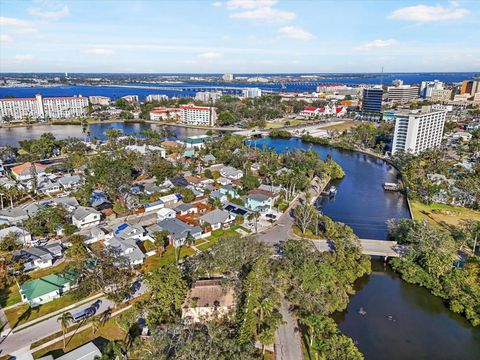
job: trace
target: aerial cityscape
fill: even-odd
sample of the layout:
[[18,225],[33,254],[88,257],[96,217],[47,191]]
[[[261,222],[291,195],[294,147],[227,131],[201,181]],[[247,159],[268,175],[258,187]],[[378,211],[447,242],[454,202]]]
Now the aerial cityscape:
[[186,360],[327,360],[480,359],[480,1],[385,1],[201,0],[160,1],[2,0],[0,4],[0,359],[75,360],[177,359]]

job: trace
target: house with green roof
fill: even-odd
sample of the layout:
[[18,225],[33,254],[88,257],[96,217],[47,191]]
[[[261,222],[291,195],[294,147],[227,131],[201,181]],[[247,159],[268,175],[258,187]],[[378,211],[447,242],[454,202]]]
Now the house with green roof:
[[181,143],[183,143],[186,148],[194,148],[201,149],[205,147],[205,143],[211,140],[211,137],[207,135],[195,135],[197,136],[193,136],[181,139]]
[[71,272],[66,272],[62,273],[55,273],[33,280],[27,282],[20,286],[20,294],[23,302],[28,303],[32,308],[51,301],[61,296],[73,288],[77,275]]

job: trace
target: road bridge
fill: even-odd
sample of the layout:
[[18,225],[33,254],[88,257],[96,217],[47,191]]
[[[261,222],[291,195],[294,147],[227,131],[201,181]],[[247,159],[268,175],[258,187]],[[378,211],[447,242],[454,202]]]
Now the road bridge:
[[[363,239],[359,239],[362,246],[362,250],[363,254],[371,256],[392,257],[399,257],[405,253],[405,247],[396,243],[398,242],[385,240]],[[312,240],[312,242],[316,247],[320,251],[329,251],[333,249],[333,242],[326,240]]]
[[[244,87],[222,86],[214,86],[216,85],[208,86],[203,85],[167,86],[151,86],[129,85],[102,85],[109,87],[127,88],[136,89],[158,90],[165,91],[175,91],[179,92],[186,91],[196,92],[209,91],[221,91],[222,93],[233,94],[242,94],[243,90],[249,89],[252,87]],[[265,93],[274,93],[275,91],[267,89],[260,89]]]

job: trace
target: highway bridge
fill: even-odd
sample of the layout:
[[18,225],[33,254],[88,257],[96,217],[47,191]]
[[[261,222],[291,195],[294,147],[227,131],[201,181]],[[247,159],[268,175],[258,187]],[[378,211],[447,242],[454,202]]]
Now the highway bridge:
[[[363,254],[371,256],[392,257],[399,257],[405,253],[405,247],[396,243],[398,242],[385,240],[363,239],[359,239],[363,249]],[[312,242],[316,247],[320,251],[328,251],[332,250],[333,245],[331,241],[323,240],[312,240]]]
[[[217,86],[214,85],[210,86],[202,85],[194,86],[196,85],[176,86],[151,86],[129,85],[102,85],[109,87],[127,88],[136,89],[158,90],[165,91],[175,91],[180,92],[187,91],[192,92],[215,91],[219,91],[225,94],[242,94],[242,91],[251,87]],[[274,93],[275,91],[261,88],[262,93]]]

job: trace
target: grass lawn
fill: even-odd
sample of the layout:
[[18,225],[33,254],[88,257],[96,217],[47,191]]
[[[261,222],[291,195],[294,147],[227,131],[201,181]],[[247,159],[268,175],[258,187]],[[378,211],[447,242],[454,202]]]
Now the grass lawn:
[[322,127],[322,130],[335,130],[339,132],[342,132],[351,128],[354,127],[358,126],[360,124],[357,122],[349,121],[345,121],[345,122],[338,124]]
[[[169,245],[166,250],[161,256],[156,254],[145,259],[145,261],[142,267],[142,272],[147,273],[155,269],[168,264],[175,263],[175,251],[173,246]],[[188,247],[182,247],[180,253],[180,258],[183,258],[195,254],[195,250]]]
[[297,236],[310,239],[323,239],[323,237],[319,236],[315,236],[315,234],[309,229],[306,230],[305,234],[302,234],[301,230],[298,226],[294,225],[292,227],[293,231]]
[[106,340],[125,340],[126,334],[124,330],[118,327],[115,321],[115,318],[111,318],[106,322],[104,326],[100,327],[95,334],[92,333],[92,329],[90,328],[80,332],[67,339],[67,345],[64,351],[63,346],[63,341],[58,342],[43,349],[33,354],[35,359],[48,355],[52,355],[56,357],[60,356],[67,352],[71,351],[80,346],[88,342],[98,338]]
[[22,301],[21,300],[21,299],[18,287],[16,284],[14,284],[8,288],[4,288],[0,289],[0,306],[3,308],[16,304]]
[[410,201],[410,202],[415,220],[426,220],[431,224],[437,227],[447,228],[458,225],[461,220],[467,220],[467,219],[480,221],[480,211],[464,208],[435,203],[428,205],[415,201]]
[[[273,129],[282,127],[287,126],[294,126],[304,124],[307,122],[305,120],[293,119],[284,119],[280,122],[268,122],[266,125],[266,129]],[[289,122],[289,125],[286,125],[287,122]]]
[[27,304],[23,304],[13,308],[5,310],[4,311],[9,323],[12,328],[16,326],[20,325],[56,311],[63,308],[81,301],[80,299],[74,297],[74,292],[71,292],[64,295],[59,298],[35,308],[30,308]]

